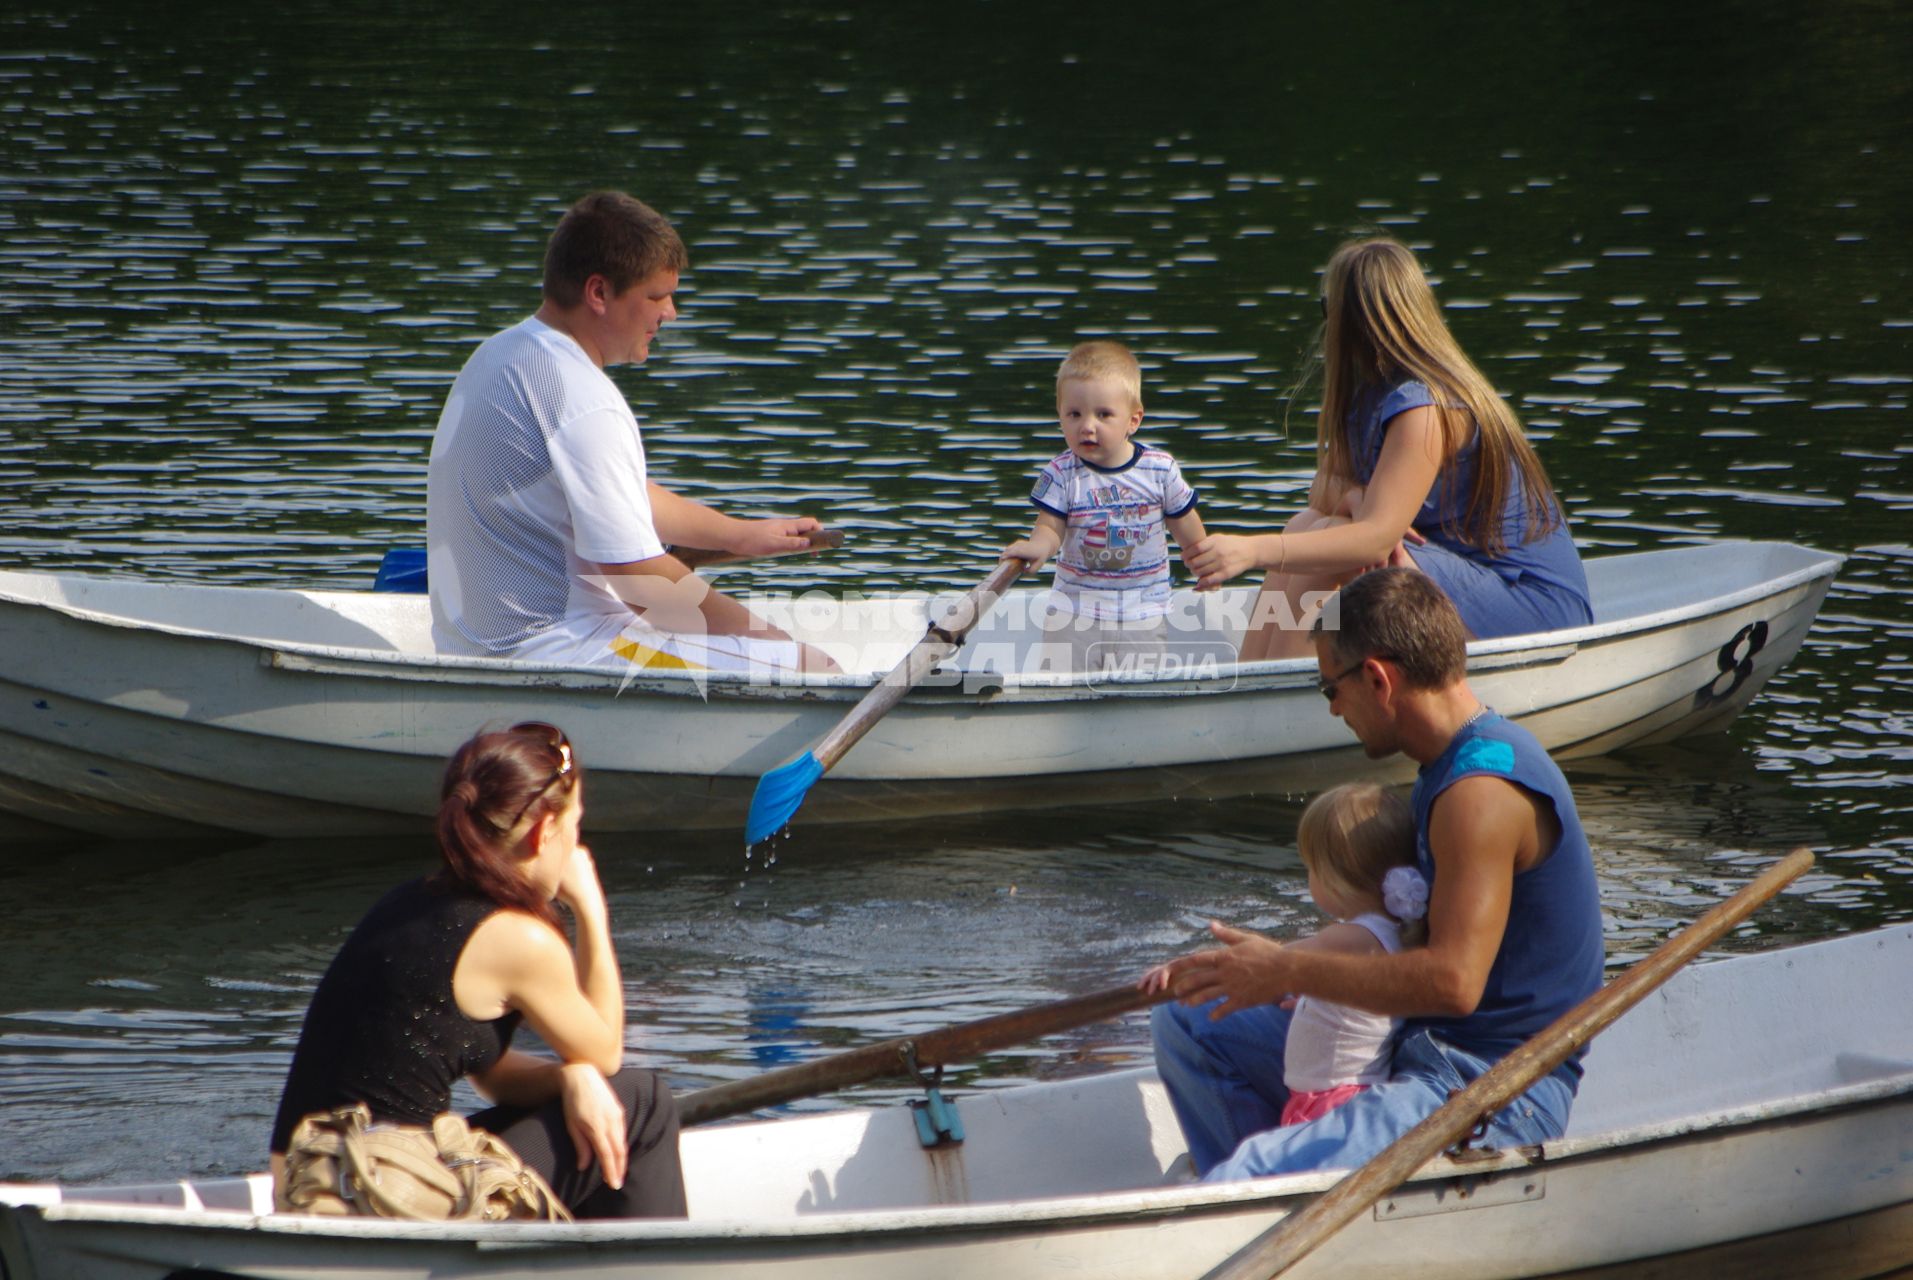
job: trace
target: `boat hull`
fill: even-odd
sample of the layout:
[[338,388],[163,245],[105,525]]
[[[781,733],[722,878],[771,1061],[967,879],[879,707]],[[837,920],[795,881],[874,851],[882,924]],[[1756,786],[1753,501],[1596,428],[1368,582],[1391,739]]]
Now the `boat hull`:
[[[419,832],[434,809],[441,761],[478,727],[536,718],[564,725],[594,776],[590,824],[599,831],[740,827],[759,777],[820,739],[923,628],[924,601],[883,602],[820,638],[845,644],[859,627],[866,674],[770,685],[544,668],[502,661],[434,659],[423,639],[423,599],[123,583],[0,573],[0,811],[43,827],[146,838],[222,830],[269,836],[337,836]],[[1106,680],[1020,674],[1030,637],[1003,617],[988,619],[943,677],[905,699],[807,795],[805,815],[816,822],[878,820],[1080,803],[1306,792],[1356,777],[1406,778],[1404,761],[1370,761],[1316,694],[1312,660],[1240,665],[1216,660],[1249,593],[1184,599],[1192,620],[1182,669]],[[1471,645],[1470,673],[1479,693],[1566,758],[1724,729],[1801,645],[1841,559],[1785,544],[1721,544],[1590,561],[1599,613],[1593,627]]]
[[[900,1227],[873,1234],[862,1226],[788,1236],[703,1231],[688,1239],[572,1230],[570,1239],[536,1239],[512,1228],[513,1239],[446,1238],[442,1229],[313,1234],[258,1225],[208,1226],[162,1210],[104,1216],[74,1210],[16,1214],[0,1233],[10,1234],[20,1263],[7,1280],[158,1280],[183,1270],[255,1280],[428,1280],[449,1276],[526,1280],[892,1280],[901,1274],[933,1280],[1081,1280],[1185,1280],[1205,1274],[1304,1202],[1289,1197],[1274,1203],[1132,1211],[1119,1221],[1052,1218],[1000,1224]],[[1869,1211],[1823,1217],[1825,1196],[1799,1204],[1785,1194],[1809,1178],[1846,1180],[1856,1160],[1886,1155],[1884,1142],[1863,1142],[1843,1159],[1788,1172],[1787,1187],[1733,1181],[1739,1198],[1734,1213],[1707,1218],[1718,1206],[1687,1203],[1752,1160],[1788,1159],[1797,1143],[1828,1150],[1883,1129],[1860,1111],[1845,1123],[1810,1126],[1768,1142],[1689,1143],[1695,1150],[1666,1153],[1646,1179],[1638,1160],[1621,1158],[1548,1173],[1540,1183],[1520,1170],[1497,1177],[1465,1176],[1423,1184],[1391,1203],[1422,1215],[1392,1222],[1365,1214],[1286,1274],[1297,1280],[1519,1280],[1526,1277],[1732,1275],[1737,1280],[1862,1280],[1913,1265],[1913,1204],[1907,1200]],[[1913,1128],[1903,1115],[1894,1132],[1903,1143]]]
[[[583,1280],[757,1277],[798,1280],[997,1276],[1009,1280],[1096,1276],[1184,1280],[1202,1274],[1336,1180],[1334,1172],[1222,1185],[1176,1183],[1166,1176],[1183,1144],[1154,1073],[1133,1071],[981,1093],[958,1103],[967,1137],[962,1146],[924,1150],[903,1107],[687,1130],[684,1151],[690,1221],[458,1225],[275,1217],[260,1179],[198,1184],[189,1209],[180,1186],[68,1194],[57,1203],[28,1204],[41,1189],[0,1187],[0,1249],[15,1280],[153,1280],[187,1267],[273,1280],[416,1280],[445,1275]],[[1542,1147],[1440,1160],[1357,1219],[1289,1274],[1354,1280],[1694,1274],[1856,1276],[1882,1274],[1913,1260],[1913,1043],[1901,1021],[1853,1016],[1913,960],[1913,926],[1710,964],[1682,973],[1598,1039],[1569,1135]]]

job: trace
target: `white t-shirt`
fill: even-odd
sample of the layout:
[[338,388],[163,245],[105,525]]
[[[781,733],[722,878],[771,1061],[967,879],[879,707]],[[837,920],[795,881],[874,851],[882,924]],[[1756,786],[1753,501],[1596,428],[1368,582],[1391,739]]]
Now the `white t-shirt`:
[[432,443],[427,484],[428,577],[435,643],[440,652],[500,656],[563,623],[575,627],[633,618],[628,606],[592,579],[597,564],[634,562],[663,554],[648,499],[645,455],[636,419],[616,386],[573,339],[533,317],[488,339],[471,355],[450,390]]
[[1061,604],[1084,616],[1113,621],[1132,621],[1167,614],[1171,579],[1165,520],[1185,514],[1197,504],[1197,493],[1185,482],[1173,457],[1159,449],[1137,444],[1127,464],[1105,469],[1066,451],[1049,461],[1039,474],[1030,497],[1034,506],[1065,521],[1065,533],[1055,561],[1054,585]]
[[[1392,1039],[1402,1020],[1304,996],[1293,1009],[1285,1052],[1284,1082],[1291,1091],[1320,1091],[1350,1084],[1374,1085],[1388,1079],[1392,1057]],[[1368,929],[1391,955],[1402,950],[1399,922],[1381,913],[1363,913],[1348,921]]]

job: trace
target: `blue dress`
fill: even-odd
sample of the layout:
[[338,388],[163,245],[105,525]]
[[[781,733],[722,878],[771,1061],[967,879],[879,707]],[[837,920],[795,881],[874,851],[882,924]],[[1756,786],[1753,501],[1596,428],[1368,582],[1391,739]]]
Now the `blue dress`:
[[[1453,600],[1472,635],[1485,639],[1581,626],[1593,621],[1586,576],[1564,518],[1538,541],[1524,542],[1533,499],[1516,476],[1500,516],[1504,551],[1494,555],[1466,541],[1464,533],[1469,496],[1474,482],[1479,438],[1470,438],[1441,473],[1413,525],[1428,541],[1422,546],[1408,546],[1410,556]],[[1408,380],[1365,388],[1356,398],[1348,423],[1350,455],[1358,484],[1369,485],[1381,454],[1388,422],[1403,412],[1437,403],[1428,386],[1418,381]]]

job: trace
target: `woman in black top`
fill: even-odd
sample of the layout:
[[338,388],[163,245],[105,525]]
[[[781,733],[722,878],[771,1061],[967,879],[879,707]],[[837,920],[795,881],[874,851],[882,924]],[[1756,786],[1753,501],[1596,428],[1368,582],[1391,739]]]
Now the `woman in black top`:
[[[272,1134],[272,1166],[277,1180],[293,1127],[306,1115],[364,1101],[376,1119],[423,1125],[449,1107],[452,1083],[465,1076],[496,1105],[470,1118],[474,1126],[496,1133],[542,1175],[579,1217],[681,1217],[685,1214],[675,1102],[657,1072],[623,1068],[623,995],[604,896],[590,852],[577,840],[583,809],[581,770],[563,733],[547,724],[521,724],[504,733],[484,733],[462,746],[448,765],[436,824],[444,868],[389,892],[357,926],[325,973],[307,1014]],[[557,1062],[508,1047],[521,1018],[560,1056]],[[575,923],[575,941],[566,943],[553,901],[565,903]]]

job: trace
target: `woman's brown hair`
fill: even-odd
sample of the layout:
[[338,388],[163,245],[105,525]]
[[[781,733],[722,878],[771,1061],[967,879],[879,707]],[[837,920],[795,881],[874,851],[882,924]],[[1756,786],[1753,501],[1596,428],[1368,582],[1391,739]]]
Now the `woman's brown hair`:
[[449,760],[443,779],[436,828],[446,879],[460,887],[558,926],[558,916],[551,902],[520,872],[514,852],[515,838],[542,814],[560,809],[580,783],[581,771],[564,733],[551,725],[526,723],[502,732],[483,732],[460,747]]

